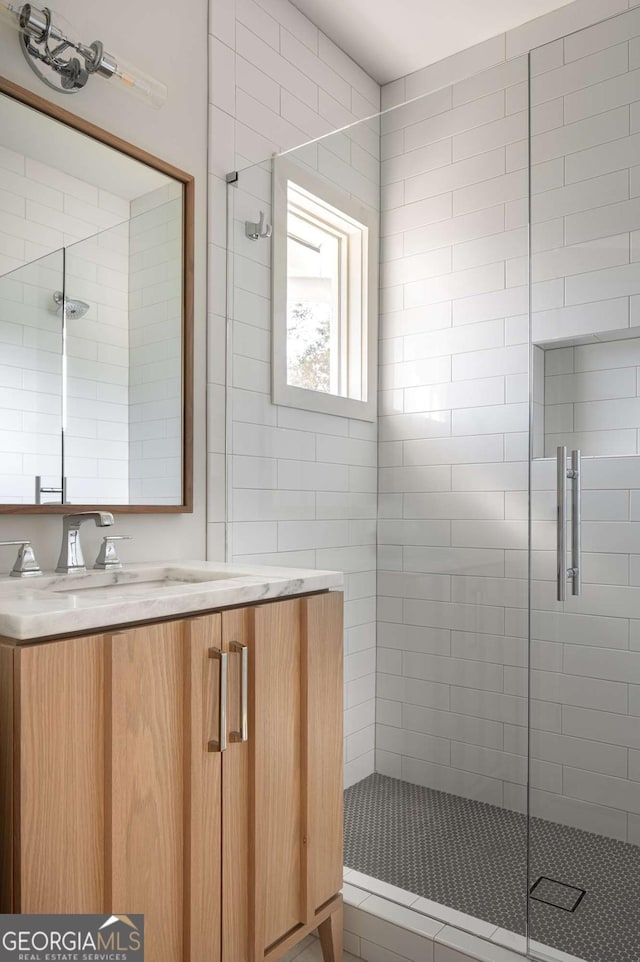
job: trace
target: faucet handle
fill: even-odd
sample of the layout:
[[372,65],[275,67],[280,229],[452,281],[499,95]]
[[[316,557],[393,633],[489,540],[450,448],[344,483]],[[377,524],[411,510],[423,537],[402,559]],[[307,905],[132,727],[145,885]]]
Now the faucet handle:
[[123,566],[118,556],[114,542],[126,540],[131,540],[131,536],[120,535],[118,536],[105,536],[94,566],[94,569],[105,570],[112,570],[121,569]]
[[10,576],[22,578],[40,576],[42,572],[36,559],[35,554],[30,541],[4,541],[0,542],[0,546],[19,546],[18,554]]

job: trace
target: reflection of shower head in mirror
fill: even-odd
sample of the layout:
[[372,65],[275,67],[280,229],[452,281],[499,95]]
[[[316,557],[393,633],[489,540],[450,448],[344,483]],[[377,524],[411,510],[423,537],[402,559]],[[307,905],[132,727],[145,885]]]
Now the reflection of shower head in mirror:
[[58,313],[62,313],[63,303],[65,307],[66,316],[71,319],[78,319],[84,317],[90,308],[90,305],[83,301],[78,299],[65,298],[62,292],[58,291],[53,294],[53,299],[58,309]]

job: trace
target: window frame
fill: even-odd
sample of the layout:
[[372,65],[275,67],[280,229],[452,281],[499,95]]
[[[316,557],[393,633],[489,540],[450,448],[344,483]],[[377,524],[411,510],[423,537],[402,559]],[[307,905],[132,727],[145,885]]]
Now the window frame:
[[[272,399],[274,404],[372,422],[377,418],[378,265],[379,233],[379,214],[349,194],[328,183],[317,174],[293,162],[285,154],[273,158],[272,316]],[[343,366],[342,379],[359,385],[364,399],[317,391],[289,384],[287,378],[288,206],[288,191],[290,183],[327,208],[327,224],[331,226],[331,209],[337,212],[334,219],[352,222],[356,228],[348,238],[345,256],[347,267],[339,281],[343,286],[347,312],[356,311],[361,319],[357,332],[347,318],[340,320],[341,347],[339,363]],[[359,279],[357,285],[353,281],[354,272]]]

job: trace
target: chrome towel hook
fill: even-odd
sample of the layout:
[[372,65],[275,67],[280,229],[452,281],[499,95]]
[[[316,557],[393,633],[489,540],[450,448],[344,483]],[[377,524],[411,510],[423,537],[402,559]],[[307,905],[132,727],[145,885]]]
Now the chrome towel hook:
[[270,238],[272,235],[272,224],[265,224],[265,218],[264,211],[260,211],[259,223],[247,221],[245,223],[245,232],[247,237],[252,240],[256,241],[262,238]]

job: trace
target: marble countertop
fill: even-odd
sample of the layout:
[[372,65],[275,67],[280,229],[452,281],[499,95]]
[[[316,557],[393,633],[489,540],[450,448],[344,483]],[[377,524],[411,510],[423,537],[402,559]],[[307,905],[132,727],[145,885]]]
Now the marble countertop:
[[89,570],[85,574],[61,575],[44,573],[41,577],[23,579],[0,577],[0,636],[20,641],[85,632],[98,632],[103,629],[191,614],[330,589],[343,589],[343,576],[341,572],[271,567],[243,566],[213,562],[171,562],[156,564],[131,564],[112,572]]

